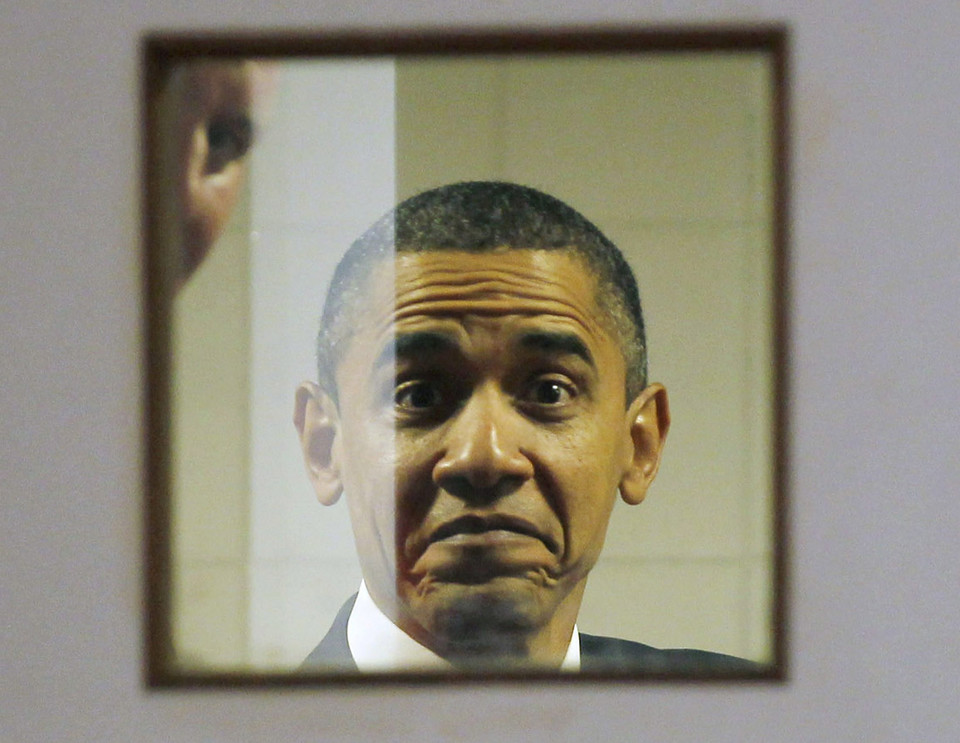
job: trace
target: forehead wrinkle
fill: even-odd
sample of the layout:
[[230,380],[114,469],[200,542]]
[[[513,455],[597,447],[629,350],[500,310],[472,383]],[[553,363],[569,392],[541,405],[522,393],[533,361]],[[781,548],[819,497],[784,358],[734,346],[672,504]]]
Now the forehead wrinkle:
[[[365,322],[354,327],[383,349],[394,347],[393,335],[417,320],[446,319],[461,322],[471,315],[478,317],[540,317],[572,322],[593,337],[613,339],[619,347],[617,330],[603,314],[596,293],[596,279],[579,257],[558,251],[521,250],[512,252],[471,254],[434,252],[398,254],[389,265],[388,275],[370,276],[372,290],[366,299]],[[578,275],[576,281],[557,270],[558,260]],[[388,282],[394,284],[394,293],[383,292]],[[488,262],[492,257],[497,261],[492,267]]]
[[414,278],[422,282],[458,286],[496,282],[500,281],[509,284],[541,281],[540,277],[533,275],[539,272],[540,268],[535,262],[514,266],[502,260],[496,265],[483,265],[467,266],[468,261],[449,260],[449,265],[419,265],[410,261],[403,261],[401,257],[398,261],[396,272],[398,282],[411,273],[415,274]]
[[431,281],[424,275],[410,288],[397,292],[393,313],[394,323],[413,317],[461,317],[465,315],[488,316],[548,316],[568,318],[594,332],[604,332],[605,326],[599,318],[599,308],[591,291],[588,297],[579,296],[557,281],[520,273],[502,272],[496,279],[485,276],[489,271],[436,272],[445,274],[442,281]]
[[[453,294],[464,294],[471,299],[500,299],[556,297],[559,289],[567,290],[567,283],[558,280],[558,262],[565,262],[582,270],[586,268],[581,260],[558,252],[522,251],[486,254],[434,253],[401,255],[397,257],[395,280],[397,305],[414,302],[427,292],[444,299]],[[596,305],[595,292],[589,291],[589,304]]]
[[449,299],[427,299],[396,308],[393,314],[394,322],[420,317],[459,318],[471,315],[484,317],[509,316],[554,317],[571,319],[588,328],[598,328],[602,326],[588,313],[581,311],[575,303],[570,303],[557,299],[546,299],[533,302],[520,300],[524,304],[519,304],[516,295],[503,295],[498,297]]

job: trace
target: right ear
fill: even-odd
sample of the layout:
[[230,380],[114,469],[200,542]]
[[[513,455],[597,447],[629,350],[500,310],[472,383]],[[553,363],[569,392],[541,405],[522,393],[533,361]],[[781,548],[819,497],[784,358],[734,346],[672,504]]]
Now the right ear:
[[304,382],[297,387],[293,420],[299,434],[304,461],[309,479],[319,501],[325,505],[333,505],[343,493],[341,473],[341,442],[339,416],[335,404],[329,395],[312,382]]

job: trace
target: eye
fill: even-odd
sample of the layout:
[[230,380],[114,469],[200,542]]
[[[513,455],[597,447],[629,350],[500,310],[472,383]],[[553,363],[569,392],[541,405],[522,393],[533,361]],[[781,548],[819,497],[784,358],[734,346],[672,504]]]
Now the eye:
[[526,398],[528,402],[544,406],[560,406],[569,403],[576,395],[576,390],[571,384],[552,378],[543,378],[535,380],[529,389]]
[[394,404],[396,408],[409,411],[420,411],[433,409],[440,405],[443,400],[438,387],[430,381],[416,380],[401,384],[395,391]]
[[242,114],[225,116],[215,116],[208,123],[206,127],[206,133],[208,145],[207,173],[217,173],[224,169],[230,162],[242,158],[250,148],[253,142],[253,125],[249,117]]

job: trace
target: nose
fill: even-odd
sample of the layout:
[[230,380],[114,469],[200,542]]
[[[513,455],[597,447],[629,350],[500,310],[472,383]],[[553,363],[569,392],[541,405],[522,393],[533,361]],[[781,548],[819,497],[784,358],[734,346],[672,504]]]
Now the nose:
[[513,407],[501,392],[493,388],[477,389],[452,421],[445,438],[443,454],[434,466],[433,477],[435,484],[462,499],[494,499],[502,496],[533,476],[533,465],[521,445],[526,420]]

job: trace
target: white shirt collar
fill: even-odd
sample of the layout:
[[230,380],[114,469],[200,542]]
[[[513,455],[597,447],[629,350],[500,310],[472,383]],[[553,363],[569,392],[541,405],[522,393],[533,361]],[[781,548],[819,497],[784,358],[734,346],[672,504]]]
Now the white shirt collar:
[[[357,598],[347,623],[347,637],[349,649],[358,669],[363,672],[378,672],[398,670],[449,670],[453,668],[452,664],[416,641],[392,623],[374,602],[365,585],[362,581]],[[570,643],[560,669],[573,672],[580,671],[580,645],[578,628],[574,626]]]

